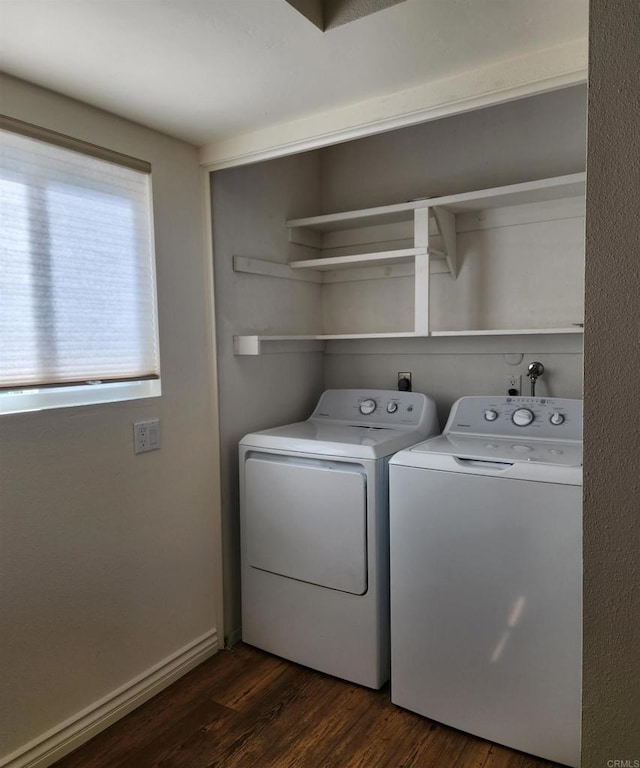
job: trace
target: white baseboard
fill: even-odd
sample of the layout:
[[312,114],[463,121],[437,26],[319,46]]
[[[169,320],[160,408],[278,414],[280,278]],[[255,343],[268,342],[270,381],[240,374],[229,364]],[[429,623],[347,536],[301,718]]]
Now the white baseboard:
[[146,701],[203,661],[216,653],[218,649],[217,630],[211,630],[100,700],[0,760],[0,768],[46,768]]

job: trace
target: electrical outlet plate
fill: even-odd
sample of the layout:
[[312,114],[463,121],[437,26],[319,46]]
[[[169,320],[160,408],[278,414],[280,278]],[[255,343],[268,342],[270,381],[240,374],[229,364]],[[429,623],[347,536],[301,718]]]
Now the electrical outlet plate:
[[507,395],[516,396],[521,395],[521,374],[507,374],[505,380],[505,389]]
[[159,418],[147,421],[134,423],[134,453],[137,454],[160,449],[160,423]]

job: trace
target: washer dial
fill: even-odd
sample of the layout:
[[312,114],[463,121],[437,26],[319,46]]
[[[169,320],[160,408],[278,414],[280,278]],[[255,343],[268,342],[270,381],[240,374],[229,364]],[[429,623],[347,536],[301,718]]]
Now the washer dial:
[[377,405],[374,399],[366,399],[361,402],[359,408],[361,414],[365,415],[369,415],[373,413],[376,409]]
[[550,417],[550,423],[554,425],[560,425],[564,423],[565,419],[564,415],[559,412],[554,412]]
[[531,424],[534,419],[534,415],[532,411],[527,408],[521,408],[516,410],[515,410],[512,416],[512,420],[515,425],[523,427]]
[[492,409],[488,409],[484,411],[484,418],[485,420],[490,422],[495,421],[498,417],[498,412]]
[[386,411],[390,414],[395,413],[398,409],[398,403],[393,401],[392,401],[388,403],[386,407]]

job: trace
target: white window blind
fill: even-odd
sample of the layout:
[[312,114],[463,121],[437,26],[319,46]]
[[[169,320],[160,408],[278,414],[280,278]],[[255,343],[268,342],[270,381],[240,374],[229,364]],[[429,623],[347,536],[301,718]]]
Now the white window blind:
[[150,176],[149,170],[140,170],[61,146],[6,130],[0,130],[0,390],[9,390],[157,379],[160,375],[158,342]]

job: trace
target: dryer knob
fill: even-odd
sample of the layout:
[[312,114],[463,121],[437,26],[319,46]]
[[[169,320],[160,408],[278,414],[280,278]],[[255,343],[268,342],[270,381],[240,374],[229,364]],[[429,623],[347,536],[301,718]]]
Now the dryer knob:
[[359,409],[361,414],[365,415],[369,415],[375,411],[377,406],[375,400],[371,399],[366,399],[360,403]]
[[528,425],[532,423],[534,419],[534,415],[532,411],[526,408],[521,408],[514,411],[512,416],[512,420],[515,425],[523,427]]

